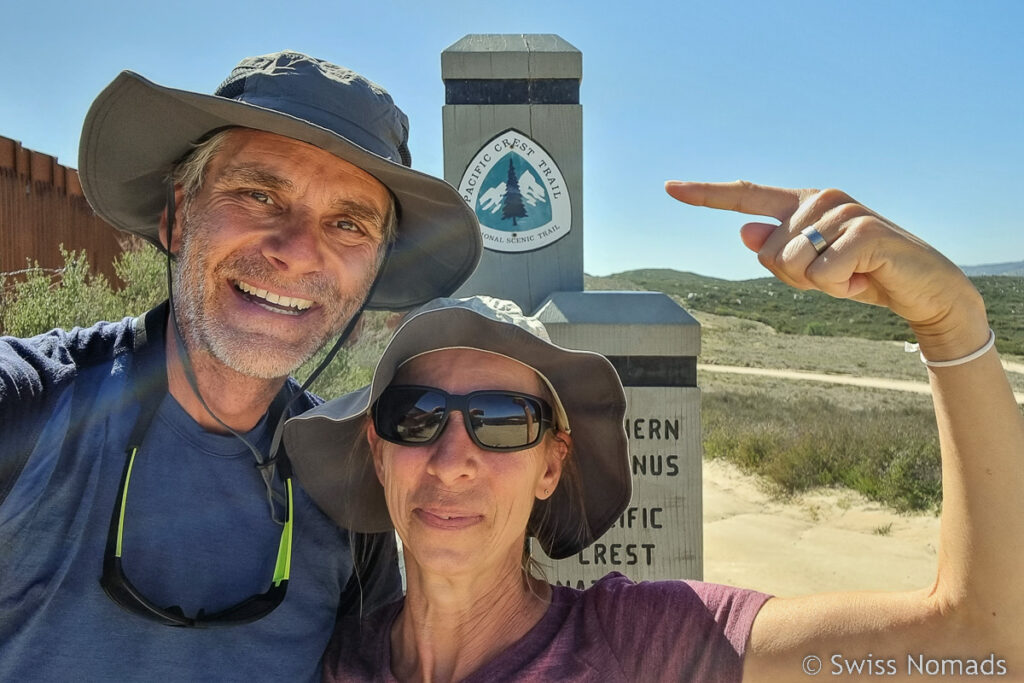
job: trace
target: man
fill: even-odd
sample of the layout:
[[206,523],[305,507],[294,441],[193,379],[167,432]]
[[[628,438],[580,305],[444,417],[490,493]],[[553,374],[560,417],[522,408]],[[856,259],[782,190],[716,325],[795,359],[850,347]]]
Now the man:
[[357,73],[290,51],[243,60],[213,96],[165,88],[125,71],[96,99],[85,121],[79,156],[83,189],[96,212],[116,227],[146,237],[177,257],[171,301],[138,319],[0,342],[0,680],[317,680],[319,659],[338,612],[367,611],[399,590],[389,538],[351,535],[333,525],[292,480],[287,458],[275,451],[281,417],[303,411],[318,402],[287,376],[358,315],[363,306],[401,310],[452,292],[474,269],[482,249],[475,217],[452,187],[408,168],[407,120],[386,92]]

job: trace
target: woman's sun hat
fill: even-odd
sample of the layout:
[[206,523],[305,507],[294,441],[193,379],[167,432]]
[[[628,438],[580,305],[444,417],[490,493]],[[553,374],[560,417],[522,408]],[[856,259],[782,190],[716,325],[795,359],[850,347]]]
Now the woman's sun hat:
[[559,485],[549,499],[535,501],[536,536],[546,554],[553,559],[569,557],[599,538],[627,508],[632,492],[624,419],[626,403],[622,385],[611,363],[598,353],[561,348],[551,342],[541,321],[523,314],[515,303],[488,297],[472,297],[464,299],[435,299],[409,315],[394,334],[375,369],[371,385],[327,402],[286,422],[283,441],[298,480],[322,510],[344,528],[357,532],[374,533],[393,529],[382,486],[377,478],[365,433],[367,414],[402,364],[425,353],[449,349],[475,349],[505,356],[533,368],[549,387],[555,399],[556,422],[572,434],[573,452],[580,478],[582,506],[565,485]]
[[398,204],[397,238],[381,271],[380,280],[367,307],[403,310],[451,293],[469,277],[480,259],[483,244],[475,215],[455,189],[442,180],[411,169],[408,145],[408,119],[384,89],[351,70],[296,52],[288,51],[243,59],[212,96],[160,86],[131,71],[124,71],[95,99],[84,121],[79,154],[79,171],[84,192],[95,212],[116,228],[138,235],[159,246],[158,228],[167,193],[167,177],[173,165],[182,159],[196,142],[225,127],[243,127],[269,132],[312,144],[370,173],[390,190]]

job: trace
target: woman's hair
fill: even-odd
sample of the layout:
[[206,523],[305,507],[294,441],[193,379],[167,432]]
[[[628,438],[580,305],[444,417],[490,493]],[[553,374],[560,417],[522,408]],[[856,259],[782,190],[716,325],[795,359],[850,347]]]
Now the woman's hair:
[[[372,589],[366,583],[375,576],[374,568],[389,565],[397,560],[401,566],[402,560],[397,548],[397,533],[393,530],[377,533],[362,533],[346,529],[352,561],[352,573],[343,594],[344,603],[339,606],[338,614],[357,613],[361,620],[367,607],[374,609],[380,605],[364,605],[364,597],[375,598],[381,596],[365,595],[364,589]],[[338,445],[338,452],[347,455],[356,452],[357,444],[366,442],[370,417],[362,419],[361,428],[354,434],[350,443]],[[405,587],[404,569],[401,586]]]
[[[542,565],[534,559],[532,552],[532,539],[536,539],[543,546],[550,546],[553,539],[557,537],[564,539],[567,531],[579,540],[581,545],[585,544],[590,535],[586,522],[585,506],[582,487],[582,479],[575,453],[575,446],[570,446],[562,462],[562,472],[555,490],[547,500],[536,500],[526,530],[527,537],[522,559],[522,568],[526,576],[546,580]],[[567,529],[565,520],[554,520],[551,516],[549,503],[555,496],[568,497],[570,508],[579,513],[572,516],[577,520],[575,528]],[[549,438],[556,438],[553,433]]]

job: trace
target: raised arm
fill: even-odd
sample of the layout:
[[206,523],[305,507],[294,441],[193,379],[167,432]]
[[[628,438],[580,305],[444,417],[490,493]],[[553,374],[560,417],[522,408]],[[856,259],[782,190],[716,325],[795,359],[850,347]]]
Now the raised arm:
[[[843,593],[772,599],[761,610],[754,624],[744,669],[744,681],[796,681],[818,675],[830,678],[852,676],[922,679],[940,673],[977,677],[984,673],[1006,680],[1024,680],[1024,504],[1024,423],[994,348],[967,363],[929,369],[942,455],[943,501],[937,576],[933,585],[909,593]],[[983,300],[963,273],[932,247],[837,190],[791,190],[744,183],[669,183],[665,189],[676,199],[694,205],[773,217],[781,224],[749,223],[741,228],[741,239],[777,278],[800,289],[818,289],[831,295],[887,307],[908,321],[928,361],[963,359],[986,346],[990,334]]]

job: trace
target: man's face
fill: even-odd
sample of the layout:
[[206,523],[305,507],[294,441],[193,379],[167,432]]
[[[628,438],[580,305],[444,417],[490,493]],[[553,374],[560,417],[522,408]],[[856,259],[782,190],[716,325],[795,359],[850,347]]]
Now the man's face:
[[205,180],[195,199],[178,209],[174,249],[180,245],[174,303],[182,332],[191,351],[206,351],[223,364],[242,374],[264,378],[282,377],[293,371],[335,335],[359,308],[376,273],[384,226],[390,205],[389,191],[368,173],[312,145],[273,134],[247,129],[232,129],[208,165]]

